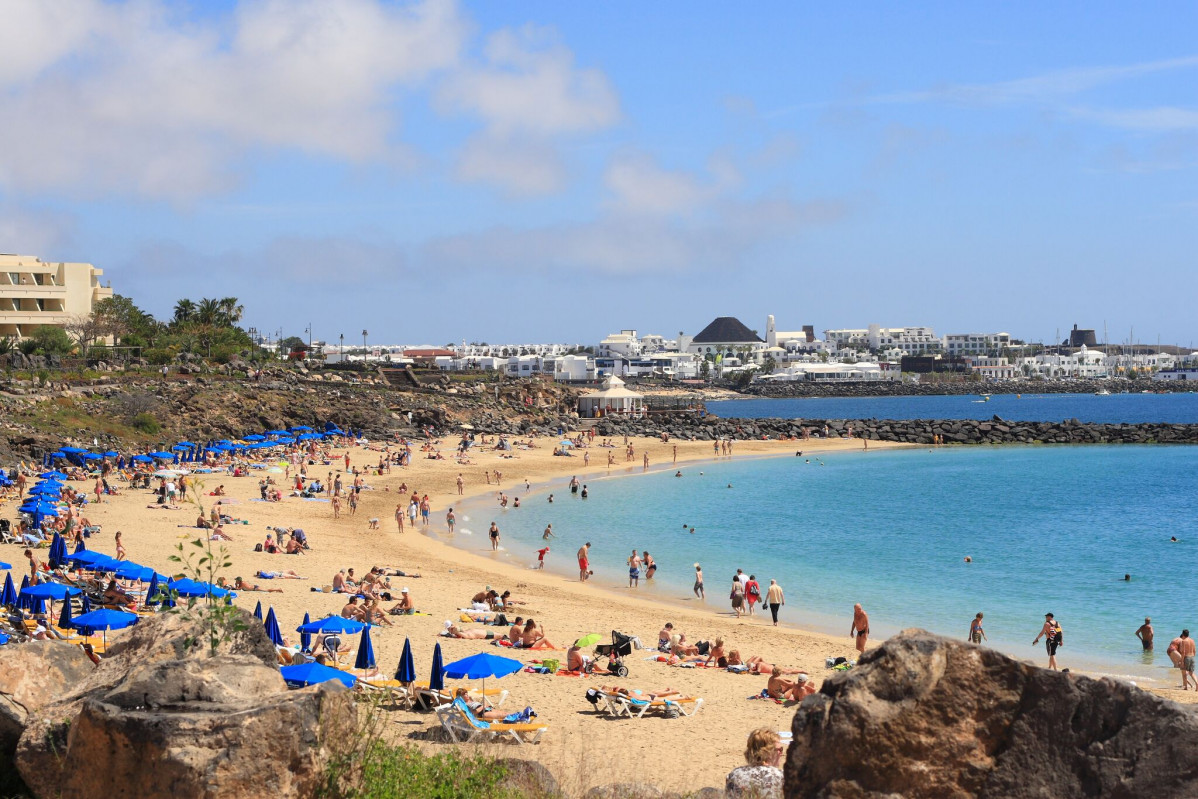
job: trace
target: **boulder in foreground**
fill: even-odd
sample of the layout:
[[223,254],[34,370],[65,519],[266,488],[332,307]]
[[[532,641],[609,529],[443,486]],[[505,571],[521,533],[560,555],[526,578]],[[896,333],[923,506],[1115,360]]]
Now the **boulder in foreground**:
[[791,799],[891,799],[895,797],[965,798],[1080,797],[1177,799],[1198,796],[1198,713],[1120,681],[1071,676],[1022,663],[995,651],[911,629],[864,655],[855,669],[828,679],[818,693],[803,700],[792,723],[794,737],[785,768],[785,796]]

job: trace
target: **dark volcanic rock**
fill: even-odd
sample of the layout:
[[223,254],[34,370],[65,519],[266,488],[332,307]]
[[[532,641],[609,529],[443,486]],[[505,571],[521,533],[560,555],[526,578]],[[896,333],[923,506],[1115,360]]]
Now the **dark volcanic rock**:
[[854,670],[828,679],[818,693],[802,701],[793,721],[794,740],[787,759],[785,796],[789,799],[821,798],[889,799],[893,797],[1074,798],[1086,797],[1175,799],[1198,796],[1198,713],[1124,683],[1070,676],[1015,661],[995,651],[913,630],[906,631],[864,655]]

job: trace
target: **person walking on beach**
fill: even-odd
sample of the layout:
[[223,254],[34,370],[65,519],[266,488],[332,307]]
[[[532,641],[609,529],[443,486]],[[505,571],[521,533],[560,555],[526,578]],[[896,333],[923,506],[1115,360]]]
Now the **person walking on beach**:
[[464,477],[460,472],[456,479],[457,491],[459,496],[463,495],[464,491]]
[[456,517],[451,506],[446,513],[446,522],[449,533],[453,535],[456,523]]
[[495,551],[499,548],[500,532],[496,523],[493,520],[489,529],[489,535],[493,551]]
[[755,604],[761,600],[760,584],[756,581],[755,575],[750,574],[748,580],[745,584],[745,591],[747,602],[748,612],[751,617],[755,612]]
[[586,582],[591,574],[589,568],[589,549],[591,546],[591,542],[587,542],[579,550],[577,554],[577,558],[580,571],[580,582]]
[[1198,691],[1198,680],[1194,676],[1196,648],[1194,639],[1190,638],[1188,629],[1184,629],[1180,636],[1181,641],[1178,647],[1178,651],[1181,656],[1182,690],[1188,690],[1192,680],[1194,689]]
[[971,622],[968,640],[975,644],[981,644],[982,640],[987,640],[983,627],[983,613],[979,612]]
[[731,605],[736,617],[739,619],[744,611],[744,585],[741,581],[738,574],[732,581],[732,587],[730,595]]
[[634,548],[631,555],[628,559],[629,573],[629,584],[630,588],[639,586],[639,580],[641,560],[638,551]]
[[339,518],[341,507],[341,503],[339,497],[335,495],[331,501],[331,506],[333,511],[334,519]]
[[402,503],[397,504],[394,516],[398,528],[398,532],[403,533],[404,531],[404,511]]
[[1182,657],[1179,650],[1182,639],[1178,637],[1170,642],[1166,653],[1170,659],[1174,668],[1180,669],[1182,665]]
[[776,580],[771,579],[769,588],[767,589],[766,602],[770,609],[774,626],[778,626],[778,614],[780,607],[785,604],[783,590],[781,586],[777,584]]
[[1151,619],[1146,617],[1143,624],[1135,631],[1135,635],[1141,642],[1144,651],[1151,651],[1153,648],[1154,631],[1151,625]]
[[864,653],[869,633],[869,623],[868,616],[860,603],[854,604],[854,616],[850,631],[850,636],[855,638],[856,644],[856,648],[859,653]]
[[694,566],[696,574],[693,591],[698,598],[705,600],[705,595],[703,575],[700,563],[695,563]]
[[1042,636],[1045,639],[1048,656],[1048,669],[1057,670],[1057,664],[1055,655],[1058,648],[1063,642],[1063,634],[1052,613],[1046,613],[1043,628],[1032,643],[1037,644]]

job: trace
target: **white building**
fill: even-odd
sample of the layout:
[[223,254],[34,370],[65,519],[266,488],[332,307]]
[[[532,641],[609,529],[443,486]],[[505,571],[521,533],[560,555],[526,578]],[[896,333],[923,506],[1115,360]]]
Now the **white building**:
[[985,380],[989,381],[1008,380],[1020,375],[1019,368],[1005,357],[976,356],[970,359],[970,366],[972,373],[979,375]]
[[921,355],[938,352],[942,349],[942,343],[931,327],[911,327],[883,328],[876,324],[871,324],[867,329],[847,329],[825,330],[825,337],[828,347],[834,351],[840,351],[850,349],[867,349],[873,352],[897,349],[908,355]]
[[[763,352],[767,347],[766,342],[737,319],[733,317],[719,317],[703,329],[700,333],[689,339],[685,351],[697,354],[701,359],[717,362],[733,359],[742,363],[754,362],[759,364],[763,358]],[[682,337],[680,342],[686,339]]]
[[1192,382],[1198,387],[1198,369],[1193,368],[1162,369],[1153,375],[1153,381],[1160,381],[1169,382],[1176,381],[1183,381]]
[[597,379],[597,371],[594,358],[583,355],[562,355],[553,359],[553,373],[555,382],[575,382],[592,381]]
[[798,363],[790,364],[770,374],[757,377],[758,381],[775,382],[806,381],[815,382],[863,382],[892,380],[896,381],[901,379],[901,372],[897,369],[891,369],[889,364],[872,362],[845,363],[839,362],[817,363]]
[[88,263],[47,263],[34,256],[0,254],[0,337],[26,338],[43,325],[62,327],[74,318],[90,316],[96,303],[113,295],[111,286],[100,286],[99,278],[104,272]]
[[977,333],[949,334],[944,337],[944,349],[946,354],[951,357],[970,355],[984,355],[1002,350],[1010,345],[1010,335],[1004,331],[996,333]]

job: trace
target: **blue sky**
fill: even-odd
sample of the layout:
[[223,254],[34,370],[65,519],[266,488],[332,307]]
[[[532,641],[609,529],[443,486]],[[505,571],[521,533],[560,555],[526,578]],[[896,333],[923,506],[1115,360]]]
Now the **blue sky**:
[[1180,3],[1135,7],[1115,3],[802,7],[793,3],[399,3],[373,0],[193,3],[14,0],[0,12],[0,250],[95,262],[121,292],[160,316],[181,296],[240,296],[252,325],[295,335],[311,322],[317,339],[371,332],[372,341],[442,343],[452,340],[592,342],[619,328],[695,333],[716,315],[735,315],[759,330],[772,312],[783,329],[932,324],[941,333],[1002,330],[1033,340],[1051,339],[1075,322],[1121,340],[1192,342],[1198,216],[1198,6]]

